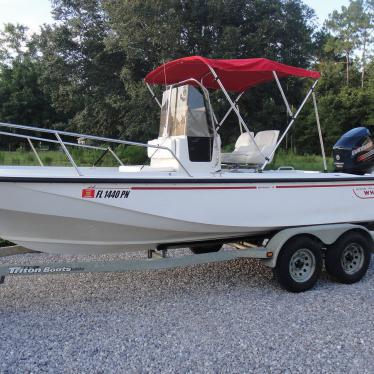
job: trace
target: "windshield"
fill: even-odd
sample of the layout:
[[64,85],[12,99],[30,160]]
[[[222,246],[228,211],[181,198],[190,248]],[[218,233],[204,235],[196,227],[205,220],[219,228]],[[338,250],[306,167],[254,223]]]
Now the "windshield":
[[213,137],[213,128],[210,118],[210,114],[208,110],[202,93],[195,87],[188,85],[177,87],[167,90],[163,93],[159,137],[184,135],[196,137]]

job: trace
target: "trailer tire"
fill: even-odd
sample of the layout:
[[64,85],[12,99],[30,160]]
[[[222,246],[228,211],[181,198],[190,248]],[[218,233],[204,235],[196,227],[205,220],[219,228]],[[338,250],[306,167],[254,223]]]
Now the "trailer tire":
[[212,245],[203,246],[205,245],[190,247],[191,252],[194,254],[202,254],[206,253],[217,252],[222,248],[222,244],[216,244]]
[[319,243],[311,238],[306,236],[301,236],[291,239],[283,245],[277,260],[277,264],[274,270],[275,275],[282,287],[287,290],[293,292],[302,292],[311,289],[317,281],[322,269],[322,260],[321,247]]
[[373,243],[363,234],[354,230],[343,235],[327,250],[325,260],[326,272],[339,282],[346,284],[351,284],[359,281],[366,273],[370,263],[370,259],[371,255],[370,250]]

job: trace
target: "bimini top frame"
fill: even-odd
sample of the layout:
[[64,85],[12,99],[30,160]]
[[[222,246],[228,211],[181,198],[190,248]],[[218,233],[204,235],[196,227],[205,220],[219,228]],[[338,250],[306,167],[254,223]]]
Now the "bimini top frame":
[[[215,116],[216,131],[218,131],[230,113],[234,111],[238,118],[240,127],[246,130],[259,152],[264,157],[265,161],[258,170],[264,170],[303,108],[308,99],[312,95],[325,172],[327,167],[316,99],[314,92],[320,73],[278,63],[264,58],[244,59],[210,59],[199,56],[192,56],[171,61],[162,65],[151,72],[144,78],[149,90],[160,106],[160,104],[149,84],[170,85],[170,86],[189,82],[194,85],[205,88],[204,95],[207,88],[215,90],[220,88],[231,106],[219,124]],[[291,120],[269,156],[265,157],[259,148],[240,113],[237,104],[244,92],[252,87],[275,79]],[[279,78],[293,76],[316,79],[296,112],[292,112]],[[234,101],[229,94],[228,91],[239,93]]]

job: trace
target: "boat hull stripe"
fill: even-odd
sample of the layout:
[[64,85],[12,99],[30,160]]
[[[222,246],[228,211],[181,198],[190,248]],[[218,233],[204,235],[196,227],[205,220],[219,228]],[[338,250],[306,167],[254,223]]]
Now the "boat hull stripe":
[[[374,177],[362,177],[356,178],[352,177],[342,178],[303,178],[249,179],[221,179],[217,178],[213,179],[161,179],[111,178],[85,178],[78,177],[74,178],[28,177],[0,177],[0,183],[14,182],[15,183],[54,183],[107,184],[167,184],[171,185],[180,184],[185,184],[189,185],[194,184],[253,184],[259,185],[286,183],[308,183],[304,185],[294,185],[290,188],[301,188],[306,186],[317,187],[330,186],[334,187],[339,186],[367,186],[374,185]],[[334,182],[334,184],[326,185],[313,185],[310,183],[329,183]],[[355,182],[360,184],[343,184],[340,182]],[[338,186],[336,183],[340,183]],[[284,186],[285,188],[290,186]]]
[[133,190],[246,190],[257,189],[257,187],[255,186],[212,186],[207,187],[203,186],[181,187],[138,187],[136,186],[131,188]]
[[[241,190],[258,189],[262,189],[264,186],[211,186],[207,187],[199,186],[187,187],[189,186],[181,187],[171,187],[167,186],[163,187],[143,187],[135,186],[130,189],[135,190]],[[323,184],[313,185],[277,185],[269,188],[283,189],[306,188],[326,188],[349,187],[367,187],[374,186],[373,182],[370,184],[327,184],[321,185]]]

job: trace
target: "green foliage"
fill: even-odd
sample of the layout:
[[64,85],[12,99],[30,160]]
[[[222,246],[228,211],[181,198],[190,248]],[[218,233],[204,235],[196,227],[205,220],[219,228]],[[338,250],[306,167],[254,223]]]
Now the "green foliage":
[[144,164],[148,162],[148,159],[146,149],[135,146],[121,146],[116,149],[116,152],[124,164]]
[[79,132],[118,137],[121,128],[124,111],[123,103],[126,99],[126,93],[120,75],[124,60],[123,51],[107,48],[105,42],[113,36],[106,19],[99,0],[68,0],[54,0],[53,4],[54,16],[59,23],[53,26],[45,26],[41,34],[39,46],[42,55],[43,71],[41,78],[45,91],[51,96],[54,108],[69,118],[68,128]]
[[[322,171],[324,167],[322,157],[312,154],[305,154],[303,155],[297,154],[291,151],[287,152],[281,149],[276,155],[272,163],[267,166],[267,169],[276,169],[284,167],[292,167],[296,170],[307,170]],[[327,157],[327,164],[328,170],[332,171],[334,167],[333,166],[333,161],[331,157]]]
[[[358,71],[353,71],[352,78],[350,87],[345,85],[343,67],[339,64],[331,62],[325,62],[320,64],[320,69],[322,73],[322,77],[317,87],[317,98],[322,130],[324,138],[327,154],[331,155],[333,146],[343,133],[357,126],[370,126],[374,124],[374,85],[371,77],[374,72],[374,63],[368,66],[368,71],[367,84],[363,87],[361,87]],[[308,103],[296,124],[294,129],[295,141],[295,145],[298,152],[317,153],[320,147],[317,132],[314,110],[312,103]]]
[[351,62],[351,55],[356,51],[361,50],[361,62],[362,74],[361,85],[363,88],[364,82],[364,78],[365,66],[367,62],[367,54],[369,45],[373,42],[373,36],[372,32],[374,28],[374,4],[372,0],[351,0],[348,7],[342,6],[341,11],[334,11],[325,22],[326,27],[334,34],[325,43],[324,48],[326,52],[332,52],[345,55],[346,73],[346,82],[348,86],[350,82],[350,77],[349,73]]
[[29,58],[26,58],[22,61],[16,61],[10,66],[4,66],[0,72],[0,118],[5,122],[28,124],[32,124],[36,123],[42,126],[51,126],[56,119],[54,112],[50,105],[48,98],[44,94],[39,83],[39,79],[41,72],[41,65],[37,62],[33,61]]
[[[55,109],[69,118],[68,127],[76,131],[143,141],[153,138],[157,134],[158,110],[141,81],[149,71],[161,63],[173,58],[197,54],[213,57],[251,57],[264,56],[287,63],[306,66],[311,55],[312,11],[299,1],[286,2],[279,0],[264,1],[236,0],[212,0],[203,2],[199,0],[169,0],[165,1],[135,0],[129,1],[69,0],[54,0],[54,18],[60,22],[56,25],[45,27],[39,39],[39,46],[42,57],[43,69],[41,80],[45,91],[51,98]],[[220,100],[217,104],[217,112],[223,115],[226,108]],[[295,85],[291,91],[295,96],[300,93],[301,85]],[[283,103],[278,98],[274,109],[279,109]],[[266,91],[261,91],[259,100],[267,95]],[[250,114],[250,107],[244,110],[244,115]],[[233,134],[224,132],[224,136],[230,138]],[[270,122],[279,122],[275,115]],[[256,122],[260,122],[264,116],[260,115]]]
[[53,162],[53,158],[48,156],[47,156],[43,158],[43,161],[44,165],[49,166],[51,166]]
[[[192,0],[169,0],[165,1],[143,0],[122,1],[108,0],[103,4],[108,15],[109,23],[115,34],[111,40],[110,47],[124,52],[125,60],[121,75],[126,87],[126,94],[123,134],[129,137],[144,140],[154,137],[157,129],[158,108],[149,102],[149,93],[139,84],[148,72],[162,63],[172,59],[190,55],[200,55],[219,58],[267,57],[282,62],[299,66],[306,66],[311,57],[313,25],[312,21],[313,11],[298,1],[286,1],[212,0],[208,1]],[[275,123],[285,125],[284,105],[275,85],[259,88],[253,93],[248,93],[241,101],[241,108],[243,116],[248,119],[255,129],[271,127]],[[231,115],[222,130],[223,143],[232,141],[238,136],[237,120]],[[219,118],[223,116],[228,107],[221,94],[217,94],[213,96],[213,105]],[[286,86],[286,91],[292,101],[303,92],[302,83],[294,81]],[[269,100],[269,95],[276,98]]]
[[[6,24],[3,32],[0,32],[0,121],[21,124],[37,124],[42,127],[51,127],[61,119],[56,113],[52,106],[49,96],[45,94],[40,79],[43,69],[43,65],[39,60],[36,52],[35,39],[27,36],[27,28],[19,25]],[[17,139],[7,139],[7,142],[13,144],[15,148],[19,142]]]
[[[52,0],[53,12],[56,24],[43,26],[40,34],[32,34],[22,25],[5,25],[0,35],[0,121],[29,124],[138,141],[146,141],[157,136],[159,109],[150,96],[142,80],[148,72],[160,64],[174,58],[197,54],[215,58],[232,58],[265,57],[300,67],[313,67],[323,73],[317,91],[322,129],[326,142],[327,153],[331,155],[331,147],[342,133],[355,126],[374,124],[374,61],[372,57],[374,0],[351,0],[349,5],[332,13],[323,29],[315,31],[314,12],[300,0],[120,0]],[[282,98],[275,84],[271,83],[251,89],[240,101],[241,113],[255,132],[265,129],[285,129],[289,121]],[[302,154],[319,152],[320,147],[315,122],[313,105],[308,103],[288,137],[284,147]],[[281,82],[294,112],[311,84],[307,80],[288,79]],[[226,151],[239,135],[238,121],[232,112],[220,133]],[[118,151],[126,163],[144,163],[147,158],[144,148],[118,147]],[[92,165],[102,152],[73,149],[72,154],[85,165]],[[218,118],[222,118],[229,107],[221,94],[217,92],[210,95]],[[45,164],[68,163],[63,152],[41,152]],[[1,144],[11,150],[18,149],[21,143],[18,139],[1,138]],[[109,166],[117,164],[109,154],[102,161],[102,165]],[[13,156],[0,154],[0,162],[11,163]],[[21,152],[17,152],[22,161],[37,162]],[[162,87],[154,89],[159,97]]]
[[[39,164],[34,154],[30,151],[0,151],[0,163],[3,165],[24,165],[37,166]],[[124,164],[145,164],[148,160],[145,148],[142,148],[134,146],[123,146],[121,145],[114,150]],[[74,148],[70,150],[71,154],[79,166],[92,166],[95,162],[102,155],[104,151],[83,149],[84,148]],[[39,148],[38,153],[42,161],[45,166],[69,166],[71,165],[65,154],[61,151],[41,151]],[[107,153],[100,163],[100,166],[118,166],[118,161],[109,153]]]
[[4,25],[4,30],[0,34],[0,65],[12,64],[13,61],[20,61],[27,57],[34,56],[35,50],[33,47],[33,44],[30,38],[27,34],[28,29],[24,26],[17,23],[16,25],[8,23]]
[[[309,154],[300,155],[289,151],[280,150],[276,155],[272,163],[268,165],[267,169],[276,169],[280,167],[292,167],[298,170],[323,170],[323,166],[322,157],[317,155]],[[145,150],[141,148],[133,146],[121,147],[116,148],[116,152],[124,164],[132,164],[141,165],[147,163],[147,159]],[[37,161],[31,153],[18,151],[0,151],[0,158],[1,164],[8,165],[38,165]],[[48,151],[39,153],[45,166],[63,166],[70,165],[64,154],[58,151]],[[92,166],[93,162],[100,156],[100,152],[93,152],[81,149],[78,149],[72,153],[78,166]],[[100,164],[102,166],[118,166],[118,162],[108,155],[107,155]],[[333,170],[333,162],[331,157],[327,158],[329,170]],[[232,147],[227,146],[225,150],[230,151]]]

